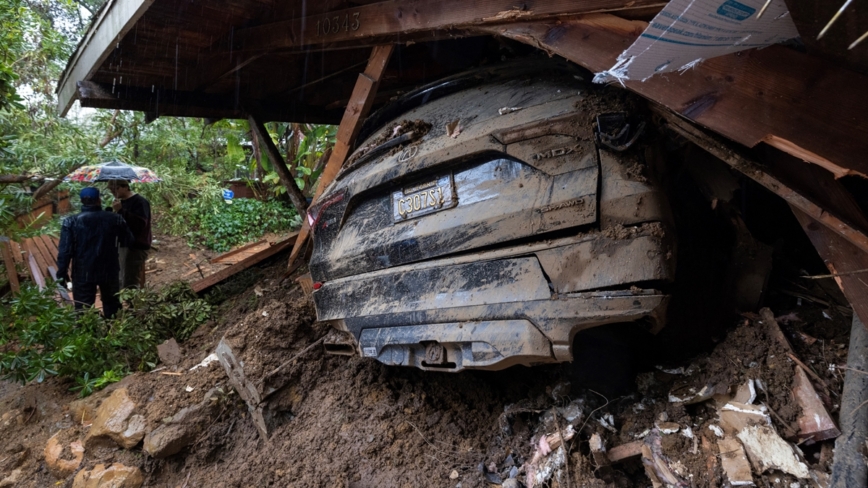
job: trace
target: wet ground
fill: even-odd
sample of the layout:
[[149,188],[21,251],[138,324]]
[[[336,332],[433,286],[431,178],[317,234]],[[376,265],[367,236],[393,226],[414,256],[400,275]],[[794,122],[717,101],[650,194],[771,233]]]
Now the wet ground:
[[[548,486],[649,486],[649,480],[638,456],[605,468],[595,461],[587,442],[597,433],[608,448],[647,438],[650,430],[664,422],[678,424],[678,432],[661,435],[660,443],[671,467],[691,486],[725,486],[714,430],[717,414],[713,401],[688,405],[670,401],[670,395],[709,384],[722,385],[729,395],[747,379],[760,379],[765,388],[756,402],[768,405],[775,429],[784,436],[799,413],[791,399],[792,363],[769,337],[754,315],[734,318],[712,348],[687,360],[667,363],[662,356],[643,367],[626,392],[612,395],[577,384],[569,365],[531,368],[517,367],[499,372],[432,373],[383,366],[371,360],[325,355],[317,346],[282,369],[281,381],[287,385],[269,400],[272,430],[267,440],[260,437],[243,402],[227,385],[227,377],[218,363],[188,371],[211,353],[224,334],[246,358],[248,371],[269,371],[323,336],[327,328],[315,324],[312,305],[295,282],[276,284],[285,264],[280,258],[268,268],[250,270],[222,289],[227,297],[215,322],[204,325],[182,346],[183,360],[178,366],[133,375],[122,382],[140,413],[151,431],[182,408],[201,402],[211,388],[221,388],[217,405],[190,445],[166,459],[153,459],[142,452],[141,443],[129,450],[108,446],[86,450],[80,470],[111,462],[140,467],[147,486],[165,487],[226,486],[360,487],[377,486],[494,487],[513,474],[524,482],[541,437],[574,428],[578,433],[567,442],[569,456],[551,470]],[[52,378],[42,385],[0,384],[0,437],[6,446],[0,456],[0,479],[18,468],[25,475],[15,486],[71,486],[72,477],[57,479],[48,471],[43,453],[48,438],[63,429],[67,441],[85,435],[89,427],[75,419],[69,404],[77,398],[67,390],[71,385]],[[833,417],[842,386],[850,319],[839,308],[773,292],[766,303],[773,304],[783,331],[799,357],[822,379]],[[829,471],[828,442],[800,446],[806,463],[817,472]],[[755,482],[773,487],[794,479],[775,471],[755,475]],[[602,376],[614,365],[602,359],[595,365]],[[95,403],[108,395],[97,393]],[[19,453],[29,449],[22,461]]]

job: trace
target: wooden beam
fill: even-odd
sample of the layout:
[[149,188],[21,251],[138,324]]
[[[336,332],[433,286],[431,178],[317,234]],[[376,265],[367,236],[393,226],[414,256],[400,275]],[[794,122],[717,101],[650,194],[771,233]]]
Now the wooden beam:
[[0,249],[7,272],[8,279],[12,293],[17,293],[20,289],[16,265],[8,239],[4,238],[0,240]]
[[[363,122],[371,108],[379,83],[394,50],[394,44],[375,47],[372,51],[369,61],[364,73],[360,74],[338,129],[335,143],[328,161],[319,178],[313,200],[315,202],[328,185],[332,183],[347,157],[350,150]],[[305,218],[297,240],[291,252],[288,264],[288,269],[293,270],[293,263],[297,258],[306,243],[310,231],[309,220]]]
[[301,191],[295,181],[278,149],[272,140],[261,119],[253,115],[248,115],[249,124],[254,136],[258,138],[262,147],[268,155],[279,177],[281,182],[286,189],[289,197],[304,222],[308,205],[306,198]]
[[267,259],[284,250],[296,242],[298,232],[284,240],[240,262],[219,271],[191,284],[193,291],[198,293],[226,279]]
[[664,109],[655,108],[655,112],[659,114],[665,119],[672,130],[758,183],[782,198],[793,207],[803,212],[862,251],[868,252],[868,236],[862,231],[845,222],[836,215],[821,207],[807,197],[766,172],[760,165],[739,154],[732,149],[732,145],[714,136],[703,131],[688,121],[678,117]]
[[232,52],[247,51],[269,51],[301,47],[338,45],[342,43],[359,46],[360,41],[377,37],[380,42],[387,41],[382,36],[395,36],[394,42],[418,32],[429,32],[507,23],[518,20],[537,21],[570,15],[618,11],[656,6],[663,7],[667,2],[655,0],[533,0],[517,3],[512,0],[478,0],[471,2],[464,0],[392,0],[358,6],[306,17],[279,21],[237,30],[232,34]]
[[[677,74],[657,75],[643,81],[625,81],[627,88],[747,147],[753,147],[763,142],[769,143],[795,156],[825,167],[839,177],[846,174],[868,175],[868,125],[864,122],[868,109],[868,99],[858,87],[868,86],[868,77],[837,67],[823,59],[813,57],[776,44],[760,50],[750,50],[706,60],[694,68]],[[482,27],[484,31],[514,39],[562,56],[595,72],[606,71],[614,65],[617,58],[645,29],[646,22],[625,20],[611,15],[595,14],[561,22],[520,22],[498,27]]]
[[[522,20],[541,20],[570,15],[616,11],[623,12],[641,11],[647,14],[648,8],[658,12],[668,2],[657,0],[539,0],[525,1],[520,4],[506,0],[389,0],[300,18],[284,19],[252,27],[237,29],[215,42],[209,55],[202,57],[196,68],[195,80],[191,86],[201,89],[244,68],[269,53],[348,49],[398,43],[431,41],[479,35],[479,26],[497,25]],[[335,19],[340,27],[335,31]]]
[[232,257],[262,245],[269,242],[265,240],[261,240],[259,241],[250,243],[240,247],[234,250],[227,252],[210,259],[210,263],[214,264],[221,263]]
[[[89,81],[82,81],[77,84],[80,104],[84,107],[144,111],[156,117],[163,116],[187,116],[219,119],[223,118],[242,119],[247,117],[247,113],[234,96],[227,97],[215,94],[146,88],[127,85],[113,87],[109,84]],[[341,113],[339,109],[331,110],[308,106],[301,103],[283,103],[278,100],[271,100],[267,102],[246,100],[244,106],[257,107],[257,114],[262,116],[263,120],[305,123],[334,123],[340,120]]]
[[76,98],[76,82],[89,79],[97,71],[119,43],[126,33],[130,31],[137,21],[147,10],[153,4],[154,0],[109,0],[108,4],[103,6],[96,17],[61,75],[57,90],[58,100],[58,113],[64,117]]
[[868,274],[843,274],[848,272],[868,269],[868,252],[856,246],[804,211],[792,205],[793,212],[819,254],[832,274],[842,274],[834,278],[863,324],[868,316]]

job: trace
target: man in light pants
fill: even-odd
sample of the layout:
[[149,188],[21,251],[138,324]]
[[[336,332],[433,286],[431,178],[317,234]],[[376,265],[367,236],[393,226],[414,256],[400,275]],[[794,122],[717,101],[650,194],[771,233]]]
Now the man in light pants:
[[124,218],[133,235],[133,239],[126,247],[122,247],[119,252],[120,274],[119,278],[121,289],[136,288],[142,288],[145,284],[145,264],[152,241],[150,204],[147,199],[131,191],[129,182],[125,180],[110,180],[108,186],[115,199],[112,205],[112,210]]

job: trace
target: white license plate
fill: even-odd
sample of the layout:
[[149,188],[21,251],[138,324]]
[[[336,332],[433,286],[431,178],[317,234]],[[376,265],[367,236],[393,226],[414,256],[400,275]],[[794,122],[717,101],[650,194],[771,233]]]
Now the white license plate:
[[453,207],[457,204],[454,191],[454,183],[452,173],[422,183],[393,192],[392,197],[393,218],[394,222],[400,222],[409,219],[419,217]]

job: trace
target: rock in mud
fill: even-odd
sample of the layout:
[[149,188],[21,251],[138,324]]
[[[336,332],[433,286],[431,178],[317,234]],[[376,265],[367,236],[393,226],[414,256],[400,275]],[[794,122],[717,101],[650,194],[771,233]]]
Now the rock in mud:
[[58,432],[49,439],[44,450],[44,458],[47,466],[52,475],[59,479],[65,479],[74,473],[79,467],[83,459],[84,449],[81,442],[77,440],[69,442],[65,442],[66,439],[77,437],[77,432],[72,429],[67,429]]
[[75,400],[69,403],[69,411],[71,416],[75,422],[84,425],[92,422],[96,416],[96,412],[102,401],[110,395],[105,389],[92,394],[87,397]]
[[105,399],[97,410],[93,424],[85,439],[85,446],[89,448],[107,440],[113,441],[125,449],[130,449],[139,443],[145,436],[146,421],[143,416],[134,413],[136,406],[129,396],[126,388],[120,388]]
[[21,469],[15,469],[6,477],[0,480],[0,488],[10,488],[15,486],[21,481],[23,481],[23,474]]
[[158,427],[145,436],[143,450],[154,458],[164,458],[178,453],[193,442],[208,420],[216,403],[216,389],[213,389],[206,394],[204,399],[201,403],[184,408],[171,417],[165,424]]
[[30,454],[30,449],[25,447],[22,444],[18,443],[12,445],[5,450],[5,458],[0,463],[0,473],[8,473],[22,465],[29,456]]
[[157,346],[158,355],[162,363],[171,366],[177,365],[181,361],[182,357],[179,345],[174,338],[171,338]]
[[513,478],[508,478],[510,479],[506,479],[501,485],[501,488],[522,488],[522,484],[517,479]]
[[143,485],[144,479],[142,472],[136,467],[129,467],[119,463],[115,463],[106,468],[104,464],[97,464],[93,469],[88,471],[82,470],[75,477],[73,481],[72,488],[139,488]]

